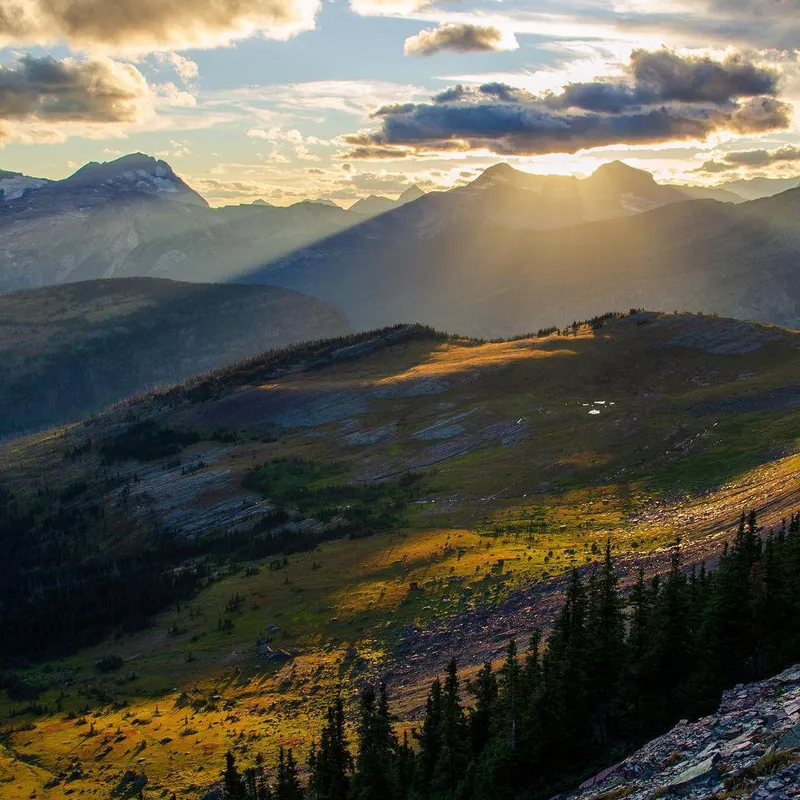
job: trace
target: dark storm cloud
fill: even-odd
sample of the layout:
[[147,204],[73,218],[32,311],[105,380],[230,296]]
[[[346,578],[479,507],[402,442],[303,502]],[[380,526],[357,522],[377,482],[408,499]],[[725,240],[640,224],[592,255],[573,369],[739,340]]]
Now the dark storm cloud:
[[377,130],[345,138],[363,154],[368,148],[421,150],[486,149],[499,154],[535,154],[566,152],[614,144],[651,144],[676,140],[705,139],[712,133],[725,130],[745,134],[787,128],[792,107],[778,99],[778,74],[738,56],[719,61],[701,57],[683,57],[667,50],[651,52],[634,50],[626,74],[619,79],[569,84],[562,93],[537,96],[500,82],[476,87],[455,86],[437,95],[432,102],[383,107],[374,114],[381,124]]

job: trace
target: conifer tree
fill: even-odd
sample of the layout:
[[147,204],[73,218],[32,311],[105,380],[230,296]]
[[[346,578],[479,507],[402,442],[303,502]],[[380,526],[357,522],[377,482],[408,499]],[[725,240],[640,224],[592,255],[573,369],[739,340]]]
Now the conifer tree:
[[469,762],[469,746],[467,721],[460,699],[459,682],[456,659],[451,659],[447,667],[441,701],[440,749],[434,772],[434,784],[437,796],[449,800],[455,797],[457,788],[464,776]]
[[349,792],[353,760],[348,748],[345,732],[345,722],[342,698],[338,695],[328,709],[326,723],[321,735],[319,748],[313,754],[313,763],[309,764],[311,774],[309,783],[310,795],[313,800],[346,800]]
[[441,680],[437,677],[433,682],[426,701],[426,709],[421,730],[413,732],[419,747],[417,758],[417,768],[415,774],[415,786],[417,795],[423,798],[430,796],[435,771],[439,760],[441,749],[440,733],[442,722],[442,687]]
[[491,662],[486,662],[478,673],[474,681],[468,682],[468,689],[474,700],[474,704],[469,714],[470,742],[473,758],[479,758],[488,742],[493,718],[496,713],[496,705],[498,693],[497,679],[494,674]]
[[393,730],[388,705],[388,698],[385,685],[381,684],[378,695],[372,687],[367,687],[362,691],[360,705],[358,731],[358,752],[350,796],[356,800],[371,800],[378,797],[392,798],[395,792],[394,783],[396,770],[397,742]]
[[223,774],[223,797],[227,800],[248,800],[246,787],[243,779],[236,766],[235,758],[229,750],[225,755],[226,765]]
[[620,700],[620,678],[623,669],[625,650],[625,622],[618,590],[618,581],[612,558],[610,539],[606,546],[604,562],[599,577],[592,582],[587,617],[587,674],[589,698],[593,717],[594,737],[598,744],[605,744],[609,738],[612,721]]
[[275,800],[302,800],[304,794],[299,780],[298,767],[293,755],[292,750],[284,751],[284,747],[280,747],[275,789]]

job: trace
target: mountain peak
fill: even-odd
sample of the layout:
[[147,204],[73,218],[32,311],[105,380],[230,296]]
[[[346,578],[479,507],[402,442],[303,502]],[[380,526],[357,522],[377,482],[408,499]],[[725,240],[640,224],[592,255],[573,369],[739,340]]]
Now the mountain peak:
[[512,180],[519,175],[519,171],[515,169],[505,162],[500,162],[488,168],[479,176],[479,180],[490,180],[495,181],[500,180],[505,181]]
[[401,193],[397,200],[397,204],[399,205],[415,201],[426,194],[415,184],[414,184]]
[[166,162],[143,153],[132,153],[108,162],[89,162],[60,184],[67,189],[79,189],[102,190],[113,195],[129,192],[137,192],[160,195],[189,204],[207,206],[206,201],[177,176],[171,166]]
[[640,185],[651,185],[655,183],[655,179],[650,172],[630,166],[622,161],[616,160],[602,165],[587,179],[599,183],[604,183]]

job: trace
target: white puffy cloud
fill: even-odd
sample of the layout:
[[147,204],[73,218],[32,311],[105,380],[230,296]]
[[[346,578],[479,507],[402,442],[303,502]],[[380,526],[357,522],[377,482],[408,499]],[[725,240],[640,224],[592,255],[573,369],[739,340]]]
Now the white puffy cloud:
[[104,123],[136,122],[143,116],[150,103],[150,91],[146,80],[134,65],[116,62],[107,58],[76,59],[67,58],[60,61],[48,56],[40,57],[25,55],[9,66],[0,66],[0,119],[25,121]]
[[355,13],[365,16],[404,16],[412,14],[432,5],[434,0],[350,0],[350,7]]

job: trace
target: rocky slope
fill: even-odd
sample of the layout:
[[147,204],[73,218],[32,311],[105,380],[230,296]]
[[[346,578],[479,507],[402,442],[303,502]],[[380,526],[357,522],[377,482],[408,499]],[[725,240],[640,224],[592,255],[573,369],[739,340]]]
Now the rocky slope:
[[364,219],[334,206],[304,203],[287,208],[253,205],[213,209],[165,163],[139,153],[103,164],[90,163],[63,181],[42,181],[5,173],[0,182],[0,290],[10,290],[100,278],[148,276],[188,280],[220,280],[321,239]]
[[337,308],[291,291],[267,287],[189,284],[142,278],[84,282],[0,295],[0,434],[78,419],[124,397],[160,385],[176,382],[226,363],[266,350],[300,341],[339,335],[349,331],[347,319]]
[[[99,506],[102,517],[60,552],[67,572],[98,553],[118,563],[168,534],[179,558],[219,553],[212,580],[185,604],[167,606],[145,630],[121,634],[24,674],[43,686],[38,709],[0,693],[0,715],[9,731],[0,744],[0,780],[9,798],[41,797],[54,781],[91,800],[104,800],[130,769],[146,771],[152,796],[198,797],[217,780],[224,753],[233,747],[244,762],[275,743],[291,743],[303,761],[330,695],[340,688],[348,699],[367,676],[387,680],[404,727],[418,723],[430,682],[452,655],[469,678],[484,660],[501,658],[510,636],[526,641],[535,626],[549,626],[568,569],[591,569],[610,537],[625,581],[664,570],[677,535],[687,564],[712,559],[732,533],[742,509],[757,509],[763,526],[773,526],[799,505],[798,430],[800,335],[767,326],[703,316],[638,313],[513,342],[478,342],[409,326],[272,352],[115,408],[71,428],[0,442],[0,474],[4,485],[24,499],[41,497],[43,471],[48,493],[72,512]],[[334,538],[344,512],[378,503],[411,469],[418,473],[399,522],[366,537]],[[186,436],[185,445],[164,455],[121,448],[143,424]],[[11,552],[15,565],[63,539],[49,524],[33,532],[26,548]],[[291,549],[286,562],[254,549],[278,535],[319,544],[314,550]],[[115,655],[125,666],[105,674],[95,665]],[[111,444],[122,460],[103,458]],[[276,518],[275,506],[292,511]]]
[[682,722],[667,734],[652,741],[622,762],[604,771],[588,781],[577,791],[563,796],[565,800],[607,800],[625,798],[640,800],[690,798],[694,800],[723,796],[727,800],[787,800],[800,795],[800,664],[775,677],[761,682],[735,688],[725,693],[717,712],[695,722]]

